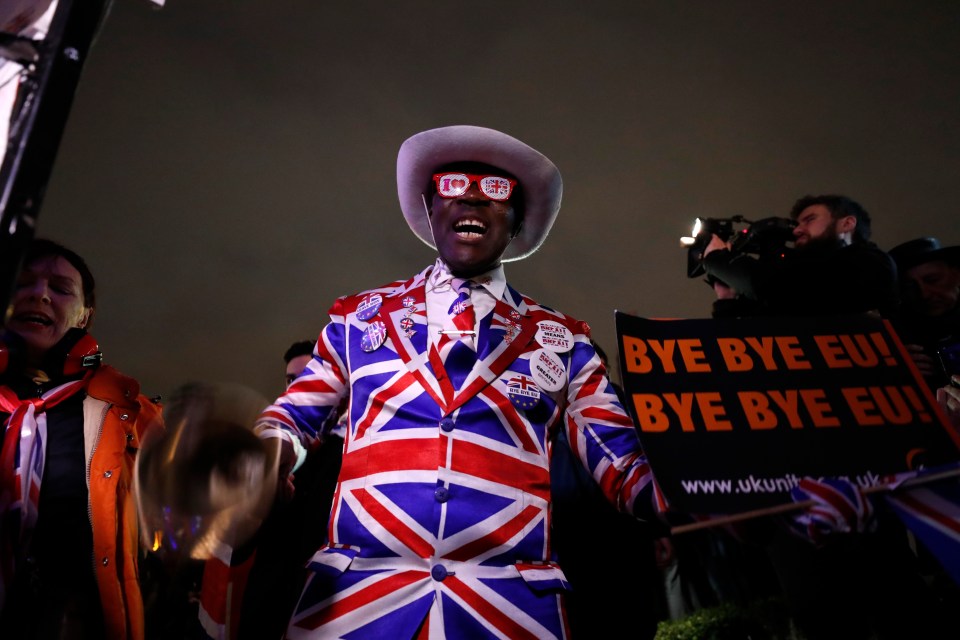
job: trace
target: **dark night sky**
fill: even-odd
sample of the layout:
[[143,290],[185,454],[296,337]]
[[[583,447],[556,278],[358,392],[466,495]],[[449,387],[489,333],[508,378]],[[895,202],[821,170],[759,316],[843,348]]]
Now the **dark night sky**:
[[271,398],[282,389],[282,353],[292,340],[317,337],[334,297],[415,274],[434,257],[406,228],[396,199],[395,157],[402,140],[421,130],[454,123],[494,127],[522,139],[554,160],[563,174],[565,190],[559,219],[543,248],[527,260],[506,265],[510,283],[536,299],[589,322],[598,341],[615,357],[614,309],[649,317],[707,317],[712,295],[704,283],[686,277],[686,252],[678,246],[695,216],[760,218],[786,214],[795,199],[808,193],[842,192],[860,201],[874,216],[874,239],[884,248],[919,235],[937,235],[947,244],[959,243],[960,4],[955,1],[653,1],[495,1],[482,3],[283,0],[171,0],[159,11],[145,0],[115,0],[84,71],[39,219],[38,234],[60,239],[86,256],[98,278],[98,315],[93,330],[109,362],[140,379],[147,394],[165,394],[189,380],[240,382]]

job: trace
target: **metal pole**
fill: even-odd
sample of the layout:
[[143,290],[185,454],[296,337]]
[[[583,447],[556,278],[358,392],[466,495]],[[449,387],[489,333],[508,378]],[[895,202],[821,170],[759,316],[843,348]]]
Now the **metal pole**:
[[0,309],[3,322],[24,253],[35,234],[38,215],[83,67],[97,30],[107,14],[112,0],[59,0],[46,37],[36,43],[37,53],[35,62],[27,67],[18,92],[17,105],[14,109],[7,144],[7,152],[0,167]]

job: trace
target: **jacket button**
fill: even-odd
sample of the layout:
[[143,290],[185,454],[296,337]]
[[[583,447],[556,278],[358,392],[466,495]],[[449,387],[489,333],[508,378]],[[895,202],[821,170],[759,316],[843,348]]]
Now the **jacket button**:
[[126,433],[126,440],[129,442],[133,440],[134,439],[134,435],[132,433],[128,433],[127,435]]
[[443,581],[450,574],[444,566],[438,564],[433,566],[431,570],[431,574],[432,578],[436,581]]
[[129,415],[125,413],[120,415],[120,419],[123,421],[126,421],[129,417]]
[[448,418],[446,418],[440,421],[440,428],[447,432],[453,431],[455,424],[453,420]]
[[435,491],[435,497],[436,501],[440,503],[444,503],[449,500],[450,496],[449,490],[445,487],[438,487]]
[[101,562],[103,566],[108,566],[109,564],[109,560],[107,557],[103,557],[105,558],[102,558]]
[[108,470],[104,472],[103,475],[105,478],[109,478],[112,477],[112,471],[110,470]]

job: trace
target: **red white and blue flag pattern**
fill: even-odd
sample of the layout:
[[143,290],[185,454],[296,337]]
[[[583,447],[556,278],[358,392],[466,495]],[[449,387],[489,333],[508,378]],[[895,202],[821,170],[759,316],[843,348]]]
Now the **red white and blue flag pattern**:
[[[349,392],[348,421],[341,471],[328,528],[329,544],[312,556],[312,572],[289,627],[288,638],[568,638],[561,595],[568,585],[553,557],[550,538],[550,447],[554,430],[565,429],[570,445],[611,502],[642,517],[654,516],[653,481],[634,428],[604,373],[585,324],[540,305],[510,288],[478,326],[477,361],[456,386],[436,349],[429,349],[424,284],[433,266],[410,279],[335,301],[308,368],[262,416],[258,428],[263,434],[284,431],[309,446],[326,418]],[[512,382],[531,378],[530,356],[542,346],[534,340],[538,321],[561,322],[575,336],[570,351],[558,354],[567,372],[567,384],[557,392],[541,392],[532,407],[515,406],[508,393]],[[388,331],[385,342],[370,352],[359,345],[370,322],[383,321]],[[359,302],[375,292],[384,300],[377,314],[366,322],[355,315]]]
[[945,570],[958,585],[960,585],[960,479],[954,477],[933,481],[913,487],[902,488],[885,496],[887,501],[904,523],[939,561]]

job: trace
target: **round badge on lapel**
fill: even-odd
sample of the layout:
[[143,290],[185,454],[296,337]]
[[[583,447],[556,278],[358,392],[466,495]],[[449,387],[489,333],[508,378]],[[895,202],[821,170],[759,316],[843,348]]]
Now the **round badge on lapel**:
[[566,371],[562,362],[557,354],[546,349],[539,349],[532,354],[530,361],[530,368],[532,376],[540,387],[549,392],[558,391],[563,388],[566,381]]
[[375,293],[368,295],[362,299],[357,308],[356,313],[357,318],[364,321],[368,321],[372,317],[377,314],[382,304],[382,295]]
[[536,341],[544,348],[554,352],[565,352],[570,350],[573,345],[573,334],[567,327],[560,323],[552,321],[545,321],[537,322],[537,331],[535,337]]
[[387,333],[386,324],[382,321],[376,321],[367,326],[361,339],[361,349],[366,352],[371,352],[382,346],[385,341]]
[[533,380],[529,377],[521,374],[506,381],[507,387],[507,394],[512,404],[521,409],[530,409],[535,407],[540,401],[540,392]]

